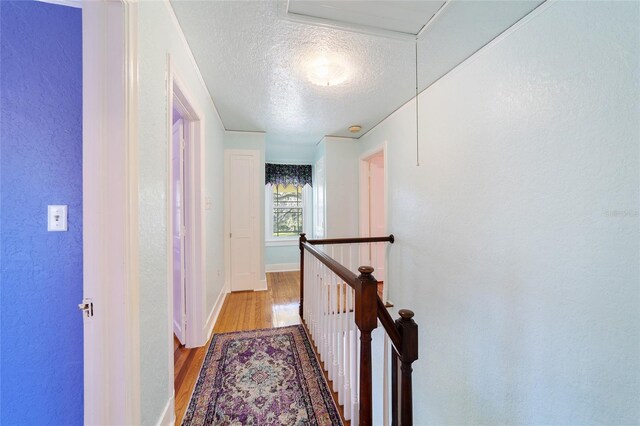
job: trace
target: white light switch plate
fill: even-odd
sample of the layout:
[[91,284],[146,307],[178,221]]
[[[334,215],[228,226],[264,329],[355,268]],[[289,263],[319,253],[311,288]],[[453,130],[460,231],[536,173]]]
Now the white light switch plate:
[[67,221],[67,205],[48,205],[48,231],[53,232],[66,231],[68,230]]

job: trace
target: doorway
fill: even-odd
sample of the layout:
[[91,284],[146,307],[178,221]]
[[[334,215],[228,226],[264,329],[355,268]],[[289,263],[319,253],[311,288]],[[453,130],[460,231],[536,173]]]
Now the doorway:
[[[167,239],[168,273],[170,280],[168,288],[170,341],[169,347],[173,349],[176,340],[183,346],[191,348],[201,346],[206,343],[205,317],[205,279],[204,258],[205,254],[204,201],[204,152],[201,114],[196,110],[184,85],[169,61],[170,76],[169,85],[169,99],[170,127],[168,131],[169,147],[168,151],[169,185],[168,210],[169,223]],[[173,372],[173,356],[170,356],[170,367]]]
[[[387,214],[386,201],[386,170],[385,147],[366,154],[360,158],[360,236],[366,237],[371,236],[387,236],[386,218]],[[361,253],[362,261],[374,267],[374,275],[378,281],[386,282],[386,243],[370,243],[364,253]],[[384,286],[383,298],[386,302],[386,286]]]

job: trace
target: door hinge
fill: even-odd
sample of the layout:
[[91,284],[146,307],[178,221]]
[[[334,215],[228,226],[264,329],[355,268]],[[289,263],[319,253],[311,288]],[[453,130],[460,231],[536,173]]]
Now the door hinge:
[[94,313],[93,306],[91,299],[84,299],[82,303],[78,305],[78,309],[86,314],[86,317],[93,317]]

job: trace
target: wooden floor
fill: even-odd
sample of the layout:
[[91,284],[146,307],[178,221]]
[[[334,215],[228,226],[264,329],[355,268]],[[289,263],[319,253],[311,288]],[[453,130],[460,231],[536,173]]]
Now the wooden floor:
[[[214,333],[241,331],[301,324],[301,320],[298,313],[299,293],[299,272],[284,272],[280,273],[267,273],[268,290],[259,292],[239,292],[228,294],[214,328]],[[175,403],[176,425],[180,425],[196,382],[205,354],[210,342],[203,348],[188,349],[174,344],[175,380],[175,391],[176,399]],[[343,418],[342,406],[339,406],[340,414]],[[337,401],[337,394],[334,393],[334,400]],[[344,425],[350,425],[349,421]]]

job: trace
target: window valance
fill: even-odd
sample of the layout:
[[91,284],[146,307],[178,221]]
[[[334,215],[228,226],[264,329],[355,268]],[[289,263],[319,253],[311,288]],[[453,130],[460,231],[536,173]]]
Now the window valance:
[[265,163],[265,184],[269,184],[276,185],[280,184],[285,185],[303,186],[306,184],[312,185],[312,165],[297,165],[275,164]]

